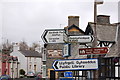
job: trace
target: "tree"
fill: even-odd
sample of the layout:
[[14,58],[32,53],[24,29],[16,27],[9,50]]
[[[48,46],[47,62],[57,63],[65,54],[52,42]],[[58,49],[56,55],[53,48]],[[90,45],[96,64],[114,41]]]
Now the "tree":
[[35,51],[38,47],[40,50],[40,44],[34,42],[33,44],[32,42],[32,47],[30,47],[30,50],[34,50]]
[[28,50],[29,48],[26,42],[24,41],[23,41],[19,43],[20,49],[21,50]]
[[13,49],[13,45],[8,41],[8,38],[7,41],[3,43],[2,44],[2,53],[5,54],[9,55],[9,53],[11,53]]
[[25,75],[25,71],[22,69],[20,69],[20,75]]

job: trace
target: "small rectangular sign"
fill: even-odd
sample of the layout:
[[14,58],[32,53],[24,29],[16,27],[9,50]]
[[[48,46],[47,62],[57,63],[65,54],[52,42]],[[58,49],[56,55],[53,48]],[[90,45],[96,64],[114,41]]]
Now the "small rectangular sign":
[[63,49],[63,57],[67,57],[70,56],[70,44],[64,44]]
[[64,77],[73,77],[73,73],[71,72],[64,72]]
[[102,47],[98,48],[83,48],[79,49],[79,55],[83,55],[94,54],[104,54],[108,53],[108,48],[106,47]]
[[42,65],[42,70],[43,68],[42,73],[42,78],[46,78],[46,65]]
[[83,35],[81,36],[69,36],[68,38],[69,42],[73,42],[86,43],[92,42],[94,38],[92,37],[94,36],[88,35]]

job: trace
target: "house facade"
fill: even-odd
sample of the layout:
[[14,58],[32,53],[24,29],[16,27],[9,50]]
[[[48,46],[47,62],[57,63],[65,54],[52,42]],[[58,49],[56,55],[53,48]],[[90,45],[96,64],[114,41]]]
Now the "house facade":
[[[11,53],[10,54],[10,55],[18,58],[19,65],[18,70],[18,74],[20,70],[23,69],[25,72],[26,75],[29,71],[30,72],[36,73],[41,72],[42,59],[42,55],[36,51],[26,50],[19,50],[19,45],[17,44],[15,44],[13,48],[13,52]],[[20,74],[17,75],[19,75],[20,78]]]

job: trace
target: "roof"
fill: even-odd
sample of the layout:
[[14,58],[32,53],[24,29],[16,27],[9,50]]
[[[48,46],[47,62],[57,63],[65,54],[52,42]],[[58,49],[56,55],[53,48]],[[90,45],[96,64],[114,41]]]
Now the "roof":
[[66,31],[67,35],[70,35],[68,36],[73,35],[81,35],[85,34],[85,32],[77,26],[73,24],[74,25],[72,25],[68,27],[68,26],[64,28]]
[[84,31],[82,30],[77,26],[73,24],[73,26],[72,24],[69,28],[68,26],[68,30],[73,29],[71,28],[76,28],[77,29],[81,32],[84,33]]
[[30,50],[20,50],[21,53],[26,57],[38,57],[42,58],[42,54],[36,51]]
[[[101,41],[105,42],[105,41],[114,43],[110,48],[109,46],[109,51],[106,55],[105,57],[115,57],[119,55],[118,51],[119,53],[119,48],[117,47],[120,47],[119,44],[120,40],[119,37],[120,33],[118,33],[120,29],[120,27],[118,27],[119,23],[116,23],[112,24],[96,24],[96,33],[98,41],[100,41],[101,43]],[[86,35],[89,35],[91,33],[92,36],[94,31],[95,31],[94,26],[95,28],[95,23],[89,22],[85,32]]]
[[[117,25],[116,24],[96,24],[96,34],[97,34],[97,38],[99,41],[115,41],[117,35],[116,35],[116,32],[117,32]],[[95,23],[93,23],[89,22],[87,27],[91,27],[92,30],[93,30],[93,33],[95,31],[94,28],[95,27]],[[88,29],[86,28],[86,29]],[[90,28],[89,28],[90,29]],[[87,30],[86,31],[87,31]]]
[[53,49],[58,50],[62,50],[63,48],[63,44],[58,44],[60,43],[56,44],[49,44],[47,45],[47,49],[52,50],[52,49],[55,50]]

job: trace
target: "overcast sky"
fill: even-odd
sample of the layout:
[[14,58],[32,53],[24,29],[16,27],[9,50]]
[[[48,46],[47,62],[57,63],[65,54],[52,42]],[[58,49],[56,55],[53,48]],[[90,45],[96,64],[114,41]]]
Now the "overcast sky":
[[[27,43],[38,42],[42,42],[41,38],[41,34],[43,33],[45,29],[62,29],[66,26],[68,25],[68,16],[80,16],[79,22],[80,24],[80,28],[83,30],[85,30],[86,26],[87,26],[88,22],[93,22],[94,11],[93,4],[94,0],[0,0],[0,31],[0,38],[2,35],[2,39],[3,41],[7,39],[11,42],[17,42],[25,40]],[[98,14],[103,15],[108,15],[112,16],[110,18],[111,23],[117,23],[118,21],[118,1],[120,0],[104,0],[104,4],[100,5],[98,5]]]

